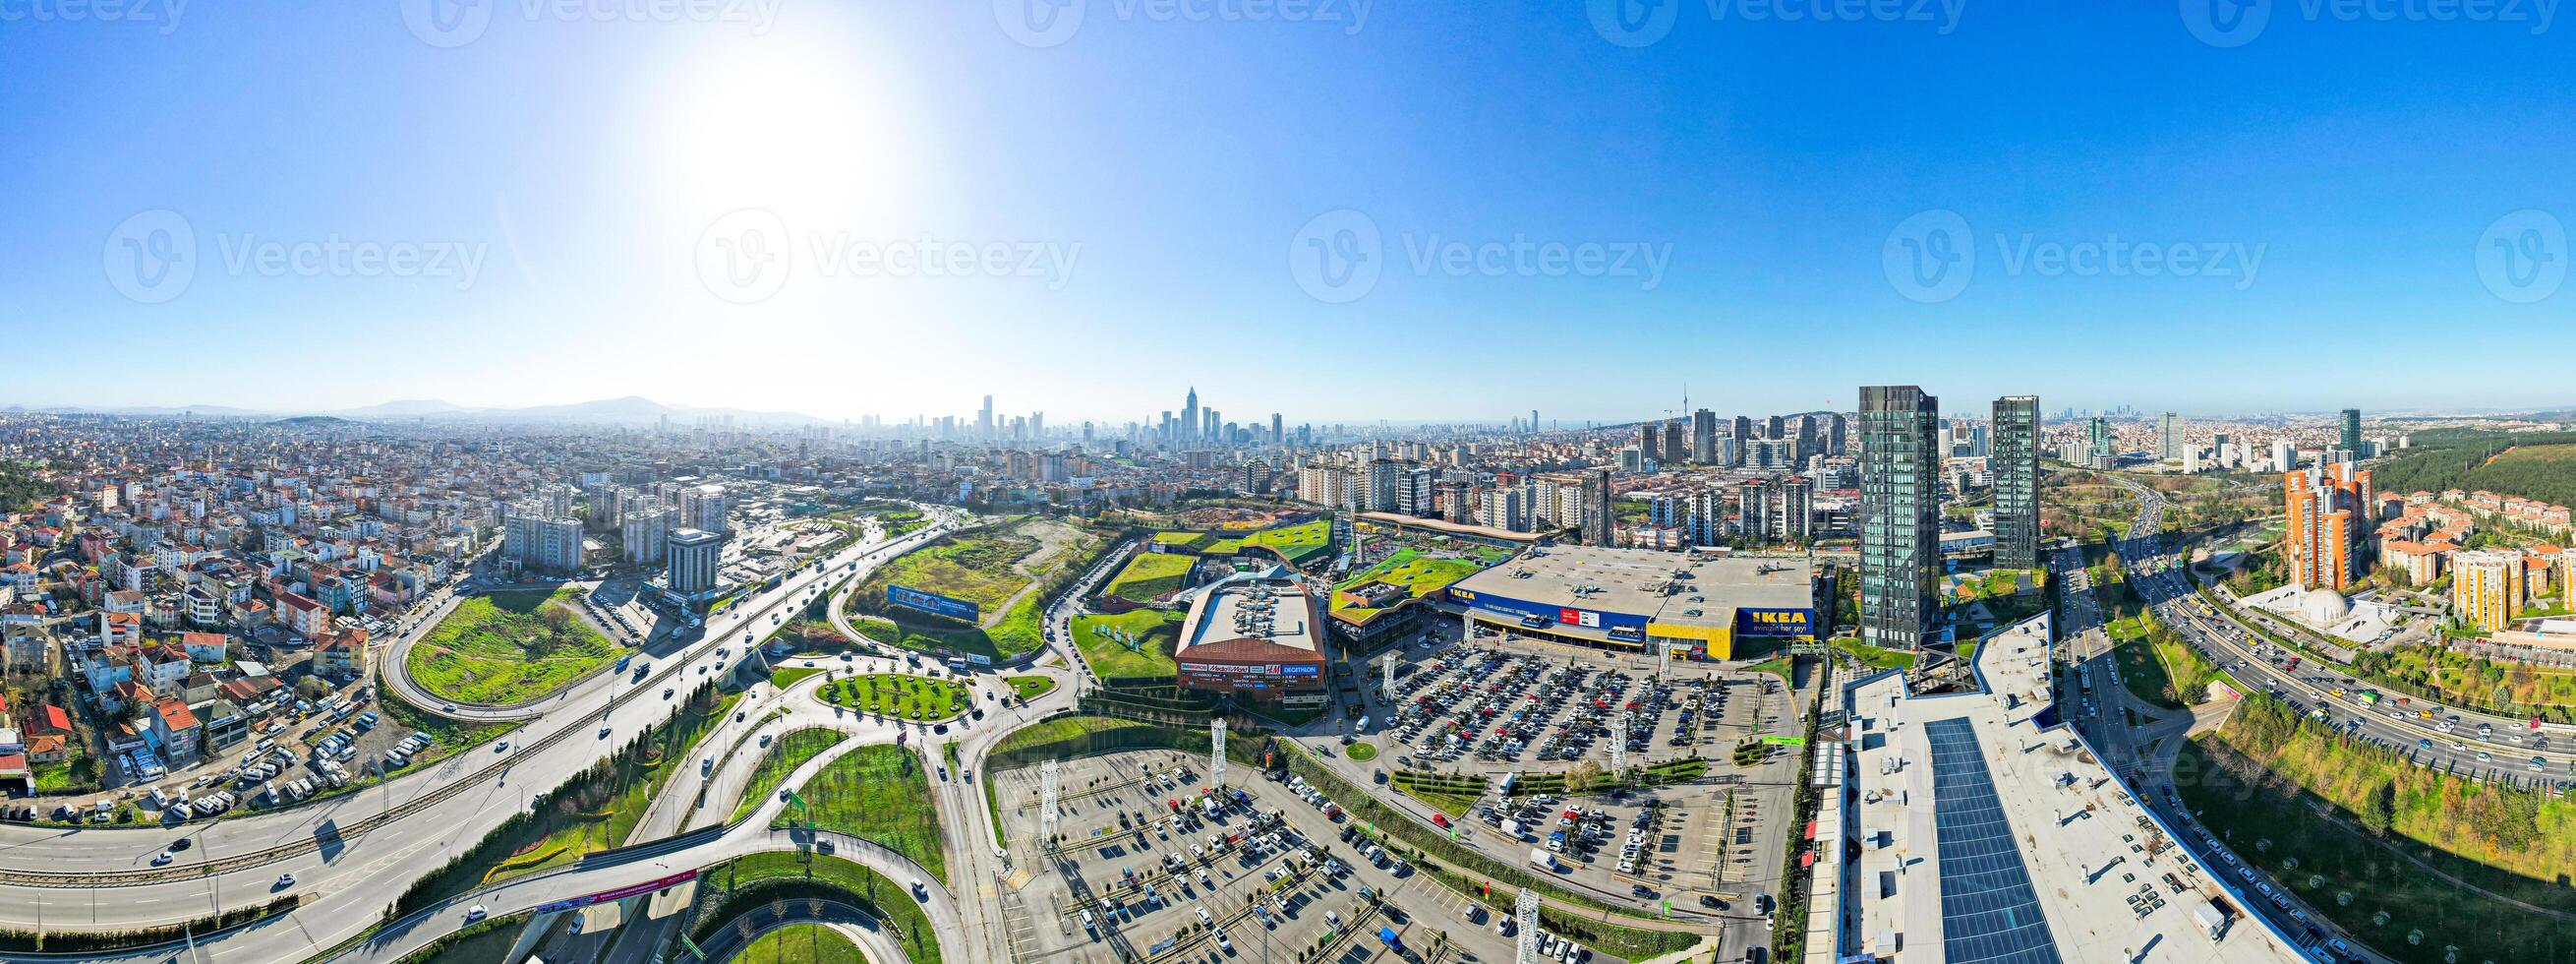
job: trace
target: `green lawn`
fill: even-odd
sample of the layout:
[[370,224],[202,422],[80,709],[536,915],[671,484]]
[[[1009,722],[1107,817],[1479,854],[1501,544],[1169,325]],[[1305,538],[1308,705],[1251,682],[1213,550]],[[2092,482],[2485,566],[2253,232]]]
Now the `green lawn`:
[[934,887],[946,881],[944,847],[929,783],[919,758],[907,747],[891,744],[862,745],[835,759],[797,792],[812,809],[785,808],[778,814],[779,826],[791,821],[866,839],[893,849],[928,870]]
[[[1114,615],[1086,615],[1074,617],[1069,627],[1074,641],[1096,674],[1105,680],[1167,678],[1178,673],[1172,654],[1178,645],[1180,614],[1147,610]],[[1121,642],[1121,637],[1132,637],[1132,644]]]
[[1144,552],[1136,555],[1112,578],[1103,591],[1105,595],[1139,603],[1147,603],[1183,587],[1183,582],[1198,560],[1196,556],[1167,552]]
[[867,867],[838,857],[806,855],[792,852],[766,852],[745,856],[706,870],[698,888],[695,938],[700,944],[733,917],[772,900],[824,895],[873,911],[889,922],[900,934],[910,964],[942,964],[942,954],[936,935],[920,903],[905,892],[909,882],[893,881]]
[[741,820],[778,790],[782,782],[799,767],[845,739],[847,734],[824,727],[806,727],[789,732],[775,739],[766,750],[730,820]]
[[943,720],[966,711],[972,698],[965,688],[947,680],[904,674],[880,673],[840,679],[824,685],[818,694],[828,702],[865,712],[916,721]]
[[514,704],[547,695],[625,651],[580,619],[573,590],[498,593],[465,599],[408,653],[407,669],[425,689],[445,699],[482,704]]
[[1374,759],[1378,754],[1378,750],[1373,743],[1365,741],[1356,741],[1344,748],[1345,755],[1354,762],[1366,762]]
[[1314,555],[1327,551],[1330,546],[1331,523],[1329,519],[1319,519],[1306,523],[1262,530],[1243,537],[1240,541],[1244,544],[1268,546],[1281,552],[1293,563],[1302,564]]
[[792,666],[778,669],[772,673],[771,682],[783,690],[807,677],[828,672],[823,667],[812,667]]
[[1409,598],[1417,598],[1442,589],[1484,568],[1480,562],[1470,559],[1428,556],[1408,547],[1397,551],[1335,588],[1331,609],[1356,614],[1363,621],[1382,610],[1358,606],[1343,590],[1365,583],[1383,581],[1405,586]]
[[1051,691],[1058,685],[1052,677],[1041,675],[1004,676],[1004,681],[1011,687],[1016,697],[1023,701],[1034,699]]
[[2184,708],[2174,696],[2161,660],[2156,656],[2153,645],[2141,637],[2115,646],[2114,653],[2123,683],[2133,696],[2146,704],[2169,710]]
[[817,924],[796,924],[776,929],[762,935],[731,960],[736,964],[867,964],[855,944],[833,928]]
[[30,771],[34,790],[40,793],[69,792],[79,789],[96,789],[99,785],[96,759],[88,754],[74,750],[63,761],[34,765]]
[[991,628],[959,628],[953,623],[934,624],[909,620],[900,621],[874,616],[856,619],[860,631],[888,645],[929,653],[945,650],[980,655],[998,661],[1036,649],[1044,642],[1038,594],[1031,593],[1004,614],[1003,618]]
[[1039,541],[992,532],[947,536],[887,562],[870,577],[861,591],[865,598],[881,602],[886,586],[899,585],[977,603],[985,617],[990,615],[1031,580],[1013,570],[1013,565],[1038,550]]
[[1915,661],[1915,654],[1871,646],[1849,638],[1836,638],[1829,644],[1833,650],[1853,657],[1865,665],[1877,670],[1898,669],[1910,669]]
[[1209,533],[1178,531],[1156,532],[1151,539],[1154,543],[1177,552],[1194,554],[1219,541],[1219,537]]

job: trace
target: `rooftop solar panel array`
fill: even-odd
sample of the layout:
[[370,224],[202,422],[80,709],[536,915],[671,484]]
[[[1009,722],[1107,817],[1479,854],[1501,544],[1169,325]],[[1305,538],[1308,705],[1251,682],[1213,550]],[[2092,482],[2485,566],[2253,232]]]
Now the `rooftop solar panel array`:
[[1926,723],[1934,782],[1934,819],[1939,855],[1944,961],[1957,964],[2059,964],[2060,959],[1971,724],[1964,718]]

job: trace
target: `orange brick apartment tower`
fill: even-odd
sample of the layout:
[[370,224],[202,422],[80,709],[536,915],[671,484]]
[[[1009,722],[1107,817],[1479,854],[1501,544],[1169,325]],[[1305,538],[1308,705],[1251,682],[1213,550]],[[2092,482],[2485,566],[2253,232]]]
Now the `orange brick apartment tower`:
[[2324,463],[2311,470],[2296,470],[2285,473],[2287,528],[2284,545],[2292,582],[2307,588],[2327,587],[2343,593],[2367,574],[2368,533],[2372,531],[2371,507],[2373,495],[2370,473],[2347,461]]

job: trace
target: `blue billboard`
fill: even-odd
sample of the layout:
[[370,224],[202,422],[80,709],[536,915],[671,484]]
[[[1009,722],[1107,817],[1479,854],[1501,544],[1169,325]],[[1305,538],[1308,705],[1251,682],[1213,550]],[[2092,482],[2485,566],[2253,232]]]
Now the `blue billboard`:
[[980,608],[976,603],[902,586],[888,586],[886,599],[890,604],[904,606],[935,615],[971,623],[980,622]]
[[1641,615],[1536,603],[1493,594],[1460,589],[1454,586],[1448,590],[1452,601],[1492,612],[1568,626],[1607,631],[1614,638],[1641,638],[1649,620]]
[[1284,664],[1280,666],[1280,675],[1291,676],[1309,676],[1318,675],[1320,671],[1320,666],[1309,664]]

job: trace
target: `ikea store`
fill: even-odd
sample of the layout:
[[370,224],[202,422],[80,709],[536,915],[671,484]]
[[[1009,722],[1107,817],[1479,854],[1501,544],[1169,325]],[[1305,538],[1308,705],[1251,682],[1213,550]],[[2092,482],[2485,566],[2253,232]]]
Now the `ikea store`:
[[1813,563],[1803,557],[1708,556],[1703,554],[1579,546],[1543,546],[1461,580],[1447,589],[1450,601],[1463,607],[1473,621],[1517,634],[1617,652],[1649,655],[1666,648],[1677,658],[1717,660],[1736,659],[1739,638],[1750,651],[1818,639],[1830,588],[1820,581]]

